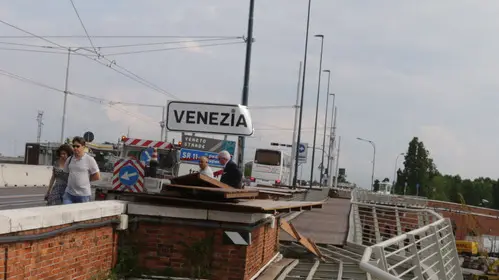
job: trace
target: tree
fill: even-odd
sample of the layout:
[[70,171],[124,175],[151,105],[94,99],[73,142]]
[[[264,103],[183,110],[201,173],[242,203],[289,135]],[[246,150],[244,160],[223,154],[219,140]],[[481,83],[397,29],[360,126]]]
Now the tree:
[[[436,166],[433,161],[429,156],[429,152],[421,141],[416,137],[414,137],[409,144],[408,150],[405,156],[404,165],[404,169],[398,173],[397,185],[395,187],[396,193],[403,194],[405,186],[407,183],[406,194],[411,195],[415,195],[426,196],[431,195],[432,190],[429,185],[431,179],[439,174]],[[416,188],[419,184],[419,190]]]
[[498,181],[494,182],[492,188],[491,195],[492,193],[492,207],[495,209],[499,209],[499,178]]
[[380,187],[380,182],[377,178],[374,182],[373,186],[373,190],[374,192],[378,192]]

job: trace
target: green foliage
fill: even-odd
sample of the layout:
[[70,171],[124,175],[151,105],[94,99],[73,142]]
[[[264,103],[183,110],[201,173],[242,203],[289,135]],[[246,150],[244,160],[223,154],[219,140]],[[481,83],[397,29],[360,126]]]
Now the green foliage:
[[[429,187],[429,183],[434,176],[438,175],[438,171],[433,161],[429,156],[429,152],[421,141],[416,137],[414,137],[409,144],[407,153],[405,154],[404,169],[398,172],[397,183],[395,187],[395,192],[400,194],[428,196],[432,193],[432,189]],[[417,187],[418,184],[420,187],[418,191]]]
[[245,165],[244,170],[244,176],[247,177],[251,176],[252,172],[252,166],[254,165],[250,164],[252,165]]
[[191,239],[186,242],[181,241],[179,244],[184,247],[184,256],[187,261],[187,265],[190,270],[190,277],[196,279],[209,278],[211,269],[211,260],[213,252],[214,237],[212,236],[199,240],[195,240]]
[[429,152],[418,138],[414,137],[409,144],[404,163],[404,168],[397,171],[397,180],[395,188],[395,193],[399,194],[416,195],[417,191],[416,186],[418,183],[420,187],[418,195],[427,197],[430,199],[460,203],[459,193],[463,194],[466,204],[476,206],[491,207],[499,210],[499,180],[493,180],[490,178],[463,179],[458,175],[443,175],[439,173],[433,160],[430,156]]
[[373,190],[374,192],[378,192],[380,187],[380,181],[377,179],[376,179],[373,184]]

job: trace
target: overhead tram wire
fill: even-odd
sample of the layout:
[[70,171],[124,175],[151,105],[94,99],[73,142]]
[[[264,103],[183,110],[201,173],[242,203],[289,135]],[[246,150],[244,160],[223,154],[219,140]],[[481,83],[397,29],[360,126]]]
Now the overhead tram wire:
[[[83,55],[83,56],[109,68],[123,75],[156,91],[164,95],[168,95],[176,99],[180,99],[174,95],[169,93],[165,90],[155,85],[141,77],[133,73],[124,67],[118,66],[114,60],[112,61],[108,59],[101,55],[97,57],[107,60],[110,64],[109,65],[89,56]],[[62,48],[69,49],[57,43],[35,34],[16,26],[6,22],[0,19],[0,23],[2,23],[15,29],[30,35],[36,37],[49,43]],[[132,76],[122,72],[112,67],[113,64],[118,67],[132,74]],[[133,76],[138,77],[133,79]]]
[[[188,43],[208,42],[215,41],[222,41],[239,39],[243,39],[243,37],[235,37],[230,39],[222,38],[209,39],[189,40],[159,42],[137,43],[133,44],[111,45],[96,46],[97,49],[122,48],[128,48],[149,46],[177,44]],[[53,46],[41,45],[21,43],[12,42],[0,41],[0,44],[9,45],[21,46],[30,47],[44,48],[55,49]],[[59,48],[60,49],[68,50],[66,48],[93,48],[90,46],[67,46],[69,47]]]
[[[112,101],[107,99],[95,97],[79,93],[71,92],[67,92],[69,94],[82,99],[93,102],[98,103],[123,112],[131,116],[145,121],[152,122],[156,123],[157,122],[150,119],[146,119],[142,116],[119,107],[114,105],[119,105],[120,102]],[[33,80],[4,70],[0,69],[0,75],[1,75],[18,80],[22,82],[34,85],[51,90],[61,93],[64,93],[64,90],[53,87]]]
[[[244,37],[238,36],[190,36],[182,35],[184,36],[168,35],[94,35],[89,37],[93,38],[110,39],[145,39],[174,38],[179,39],[194,38],[201,39],[205,38],[234,39],[239,39]],[[0,35],[0,38],[11,39],[34,39],[39,37],[38,35],[33,35],[29,34],[32,36],[22,35]],[[40,37],[48,38],[87,38],[87,36],[81,35],[45,35]]]
[[238,41],[240,42],[235,42],[219,43],[209,44],[194,46],[186,46],[178,47],[166,48],[147,50],[142,50],[134,51],[122,52],[106,54],[108,56],[126,55],[135,54],[145,53],[158,52],[172,50],[176,50],[193,48],[210,47],[226,45],[229,45],[242,44],[246,42],[242,41]]
[[[155,52],[175,50],[197,48],[212,47],[216,46],[227,45],[243,44],[245,42],[227,42],[228,43],[205,44],[207,45],[189,46],[177,47],[157,49],[147,50],[141,50],[125,52],[106,54],[106,56],[126,55],[135,54]],[[67,52],[57,51],[39,50],[16,48],[6,48],[0,47],[0,50],[16,51],[35,52],[41,53],[60,54],[67,55]],[[86,56],[90,56],[103,57],[102,53],[96,54],[92,51],[90,52],[93,53]],[[46,46],[34,46],[32,47],[37,47],[45,49],[52,49]],[[85,56],[84,54],[80,54],[72,50],[72,54],[83,56]],[[70,47],[71,49],[75,48],[82,49],[86,50],[86,47]],[[51,48],[54,49],[61,49],[59,48]],[[96,47],[99,49],[102,47]],[[189,42],[194,42],[193,40]]]
[[95,53],[99,53],[98,52],[93,43],[92,39],[91,39],[87,30],[85,26],[73,1],[74,0],[70,0],[71,3],[75,12],[86,35],[92,47],[95,52]]

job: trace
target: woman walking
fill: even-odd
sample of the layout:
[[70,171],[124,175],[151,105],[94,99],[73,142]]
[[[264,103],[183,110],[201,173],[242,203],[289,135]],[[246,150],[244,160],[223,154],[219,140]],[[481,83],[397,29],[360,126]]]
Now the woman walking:
[[64,167],[67,159],[73,155],[73,151],[71,147],[66,144],[62,144],[56,152],[58,159],[54,165],[51,180],[50,178],[49,188],[45,197],[46,202],[47,200],[47,205],[62,205],[62,197],[65,192],[67,185],[68,177],[69,173],[64,172]]

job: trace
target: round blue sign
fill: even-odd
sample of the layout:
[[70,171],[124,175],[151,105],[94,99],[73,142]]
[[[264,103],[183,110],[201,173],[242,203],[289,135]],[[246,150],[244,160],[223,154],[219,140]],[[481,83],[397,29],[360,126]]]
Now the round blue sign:
[[301,153],[305,151],[305,145],[304,144],[300,144],[299,147],[299,152]]
[[139,176],[138,170],[133,166],[131,165],[127,165],[122,167],[121,167],[119,171],[119,179],[122,184],[128,186],[132,186],[136,184],[138,180]]
[[146,148],[148,149],[143,150],[140,156],[140,161],[146,163],[148,163],[151,159],[152,153],[153,155],[154,149],[152,147]]

